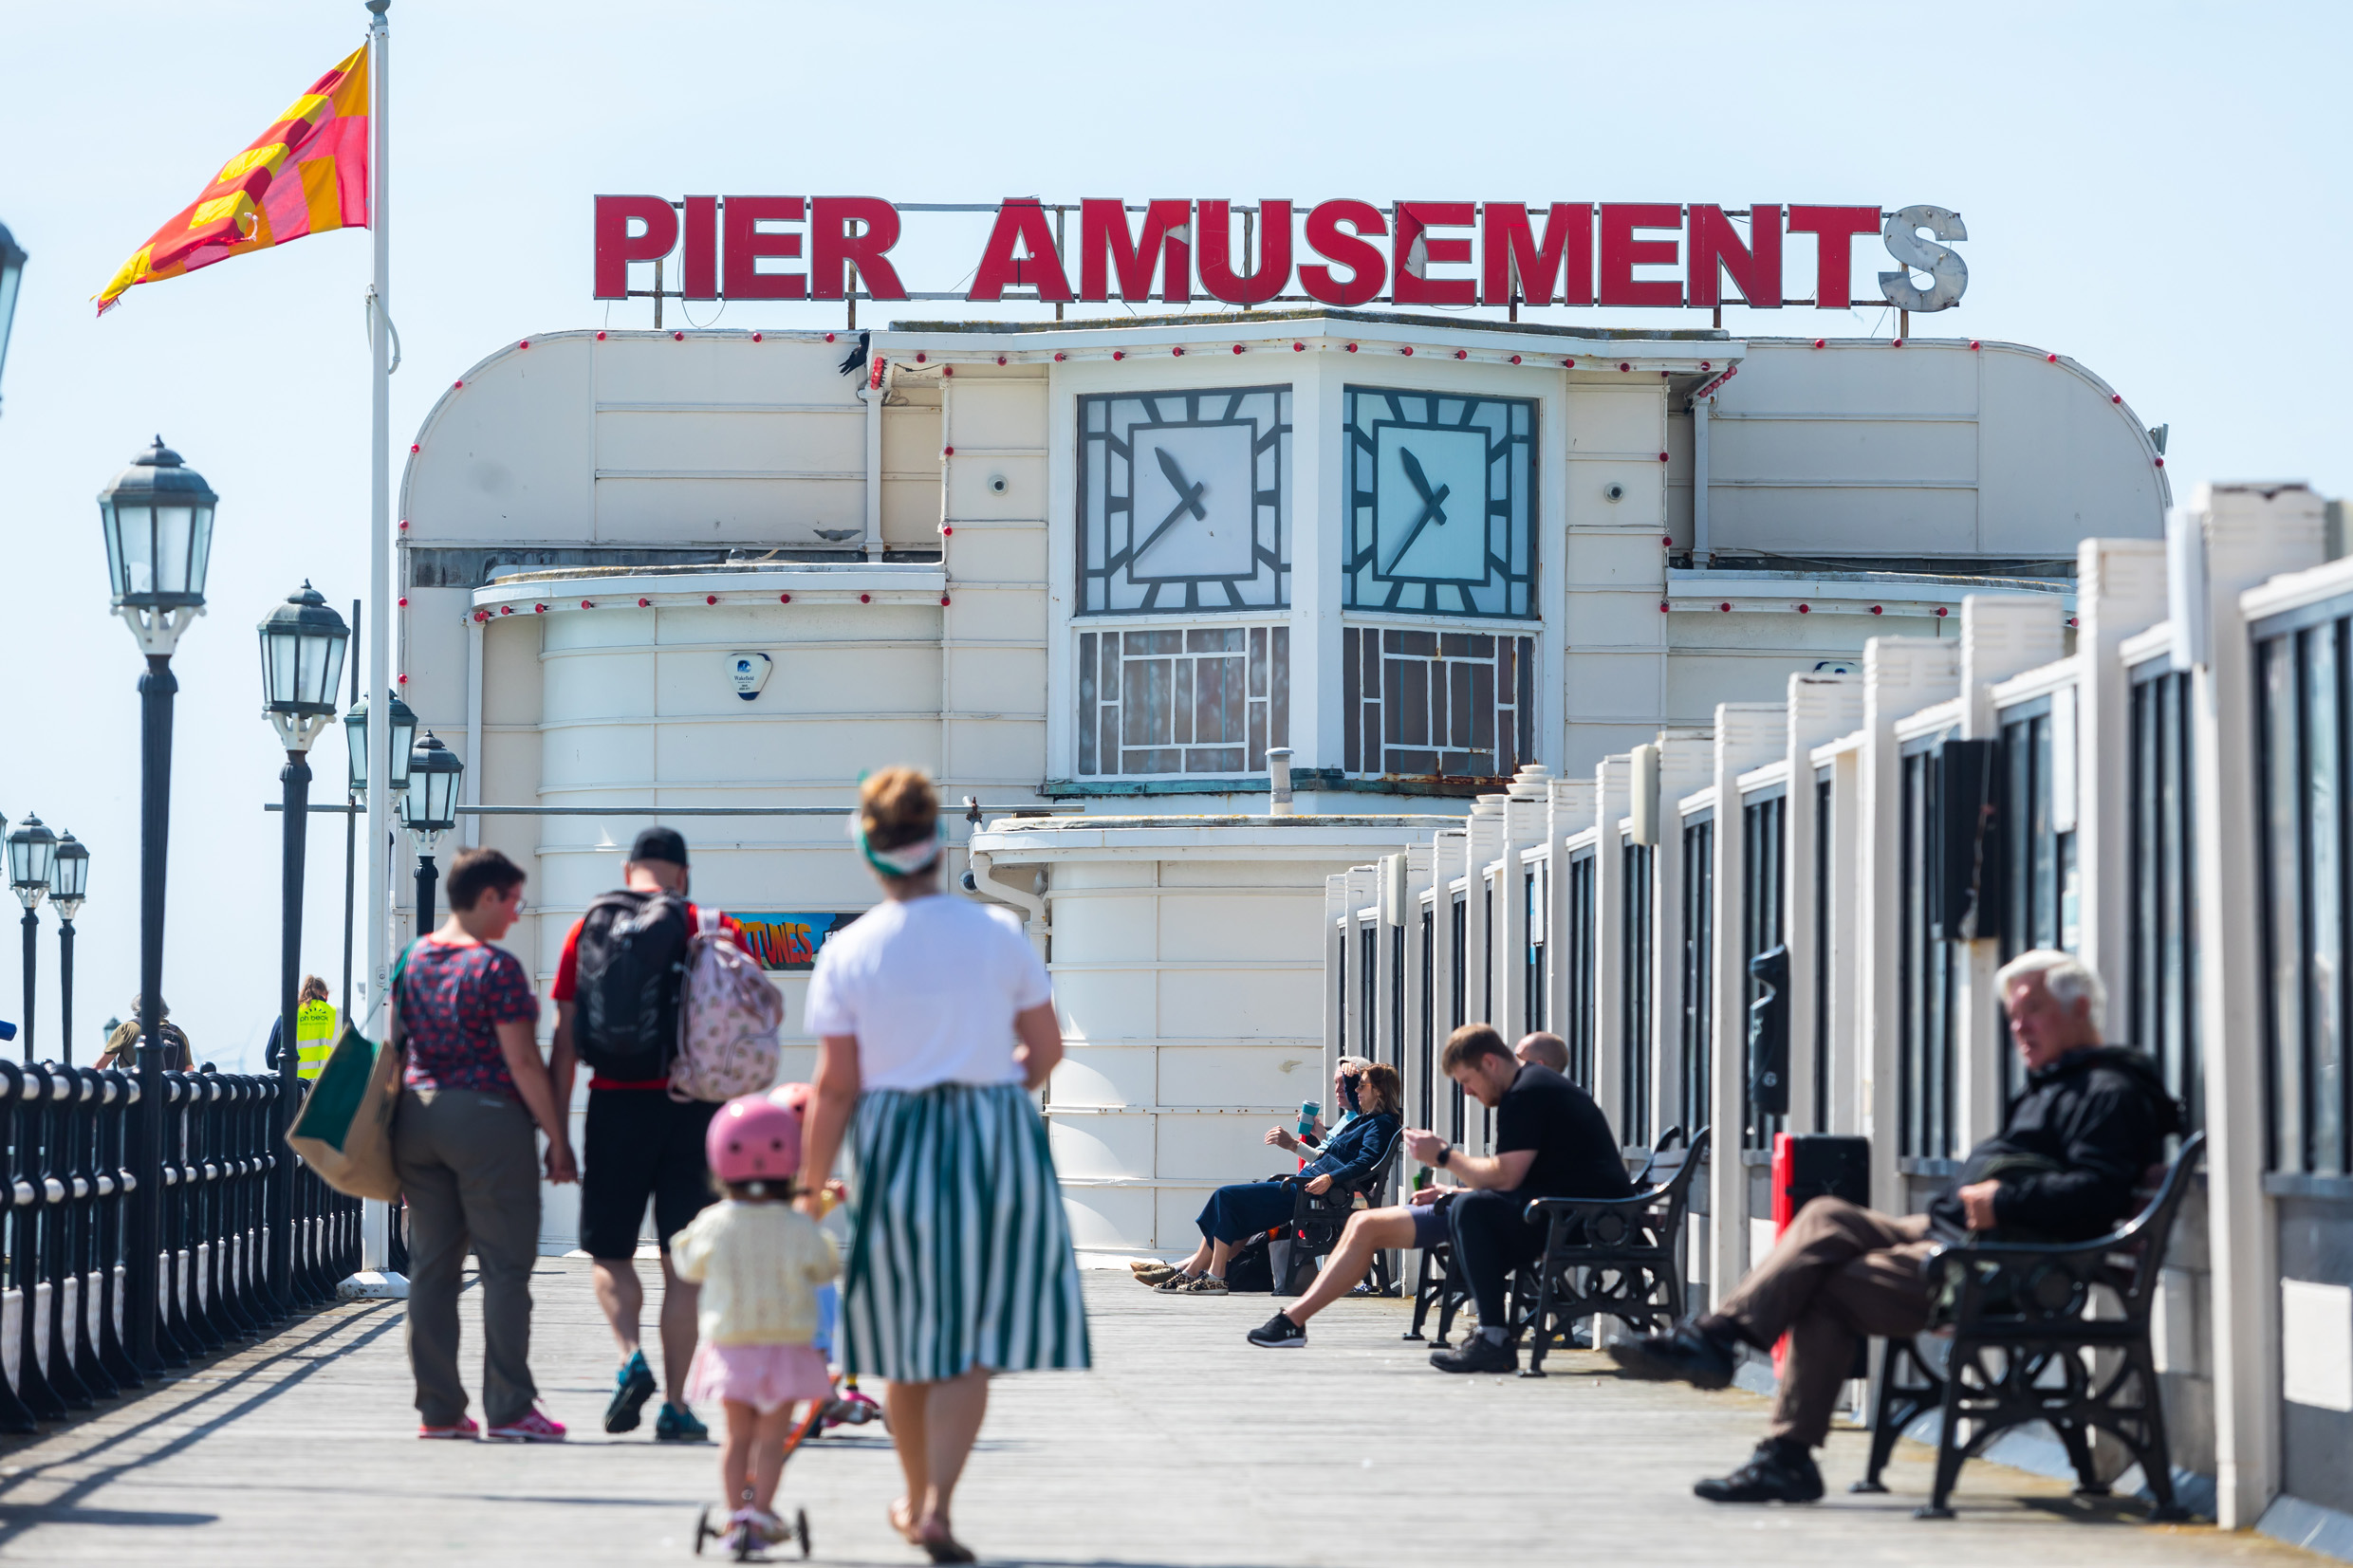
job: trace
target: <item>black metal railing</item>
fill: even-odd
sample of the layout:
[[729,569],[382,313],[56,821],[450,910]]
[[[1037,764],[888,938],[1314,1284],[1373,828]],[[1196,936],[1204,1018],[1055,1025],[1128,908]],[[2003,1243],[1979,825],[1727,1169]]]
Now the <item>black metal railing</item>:
[[293,1153],[277,1138],[279,1078],[203,1072],[161,1073],[161,1180],[143,1190],[130,1170],[131,1112],[139,1096],[138,1077],[128,1071],[0,1061],[0,1146],[5,1146],[5,1293],[0,1295],[0,1431],[28,1432],[143,1383],[124,1345],[133,1206],[152,1206],[157,1237],[157,1350],[166,1367],[260,1335],[294,1312],[334,1301],[338,1283],[360,1265],[361,1202],[334,1191],[299,1165],[293,1186],[291,1276],[271,1278],[269,1173]]

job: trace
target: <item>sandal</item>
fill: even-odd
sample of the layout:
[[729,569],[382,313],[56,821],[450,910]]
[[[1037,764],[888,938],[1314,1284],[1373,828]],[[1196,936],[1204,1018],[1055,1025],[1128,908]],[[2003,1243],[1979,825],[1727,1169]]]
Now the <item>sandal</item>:
[[910,1544],[919,1546],[923,1545],[911,1504],[904,1498],[891,1501],[887,1507],[886,1514],[891,1528]]

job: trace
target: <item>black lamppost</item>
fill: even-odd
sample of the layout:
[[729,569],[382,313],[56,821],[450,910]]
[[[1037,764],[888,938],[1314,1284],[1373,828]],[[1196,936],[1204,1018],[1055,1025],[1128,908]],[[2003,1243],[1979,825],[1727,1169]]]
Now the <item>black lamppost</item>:
[[142,718],[139,1052],[137,1099],[132,1115],[131,1171],[137,1184],[126,1247],[128,1353],[139,1371],[149,1372],[182,1354],[160,1331],[157,1271],[161,1190],[162,1023],[160,1007],[168,840],[173,699],[177,689],[169,659],[193,618],[202,613],[216,496],[158,437],[98,496],[107,551],[113,607],[128,624],[148,664],[139,683]]
[[24,949],[22,1042],[25,1062],[35,1061],[34,1049],[38,918],[37,908],[48,891],[57,841],[55,834],[31,814],[7,839],[10,888],[25,909],[22,922]]
[[[387,704],[390,733],[387,739],[388,776],[387,792],[398,802],[406,790],[417,723],[414,712],[396,692]],[[368,792],[367,766],[370,751],[368,738],[369,710],[366,696],[358,696],[343,720],[345,730],[349,791],[356,820]],[[363,1013],[349,993],[347,957],[344,1005],[345,1016],[357,1021]],[[346,920],[346,953],[349,948],[349,916]]]
[[5,225],[0,225],[0,368],[4,368],[23,267],[28,258],[26,252],[14,241]]
[[416,874],[416,935],[422,938],[432,928],[437,875],[434,858],[437,839],[454,827],[456,797],[463,769],[463,762],[428,730],[413,750],[405,793],[401,796],[401,813],[405,826],[417,837],[418,862]]
[[61,836],[55,850],[50,894],[60,915],[60,1061],[66,1066],[73,1065],[73,1024],[72,997],[74,924],[86,895],[89,850],[68,832]]
[[[306,755],[322,729],[333,719],[349,632],[340,616],[307,581],[258,625],[267,716],[276,729],[287,757],[283,770],[281,986],[276,1129],[281,1142],[291,1124],[299,1091],[297,1024],[309,770]],[[292,1158],[279,1158],[270,1181],[270,1286],[283,1311],[293,1301],[293,1212],[296,1169]]]

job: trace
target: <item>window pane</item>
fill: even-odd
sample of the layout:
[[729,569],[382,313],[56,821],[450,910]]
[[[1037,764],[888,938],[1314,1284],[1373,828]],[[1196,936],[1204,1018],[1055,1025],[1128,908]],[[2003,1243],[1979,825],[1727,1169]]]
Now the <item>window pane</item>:
[[2264,646],[2263,707],[2268,899],[2267,946],[2271,965],[2270,1046],[2272,1054],[2274,1164],[2280,1170],[2298,1171],[2307,1169],[2303,1103],[2303,1041],[2304,1035],[2301,790],[2295,636],[2275,638]]
[[2341,758],[2338,627],[2332,623],[2303,634],[2307,654],[2304,686],[2307,836],[2307,879],[2309,943],[2307,957],[2307,1028],[2309,1075],[2307,1081],[2307,1116],[2311,1141],[2311,1170],[2334,1173],[2344,1170],[2342,1113],[2343,900],[2344,867],[2342,837]]

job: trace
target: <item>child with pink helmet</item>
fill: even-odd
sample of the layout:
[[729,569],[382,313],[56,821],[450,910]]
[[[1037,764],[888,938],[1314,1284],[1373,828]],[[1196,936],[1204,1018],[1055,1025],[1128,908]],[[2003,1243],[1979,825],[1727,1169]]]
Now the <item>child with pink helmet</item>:
[[827,1401],[831,1392],[826,1357],[812,1345],[818,1329],[817,1290],[839,1275],[832,1241],[791,1205],[801,1151],[801,1116],[764,1094],[730,1100],[713,1115],[706,1139],[710,1167],[726,1201],[706,1208],[673,1240],[672,1260],[677,1276],[699,1285],[700,1341],[689,1375],[689,1400],[718,1402],[727,1419],[720,1468],[729,1533],[772,1543],[792,1540],[798,1531],[780,1521],[773,1508],[797,1401]]

